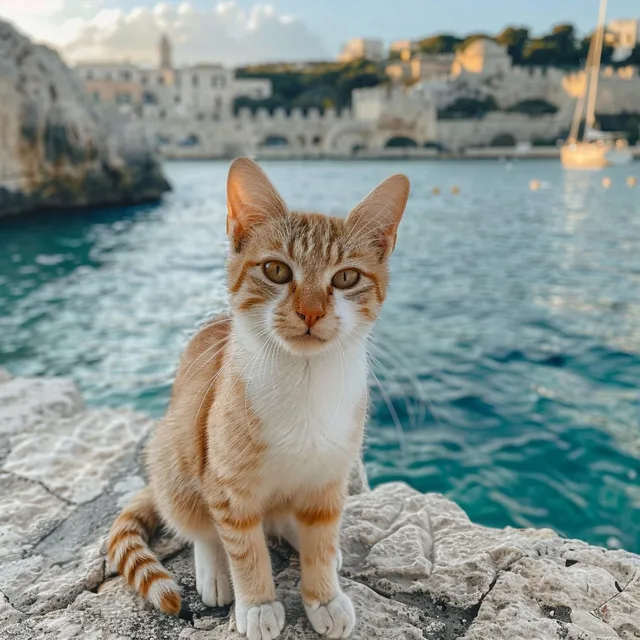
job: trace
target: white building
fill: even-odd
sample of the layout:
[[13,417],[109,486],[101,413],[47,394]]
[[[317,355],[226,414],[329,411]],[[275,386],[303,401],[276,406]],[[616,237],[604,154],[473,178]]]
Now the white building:
[[385,56],[384,45],[382,39],[353,38],[346,43],[339,57],[339,61],[346,62],[361,59],[365,59],[377,62],[382,61]]
[[614,60],[618,61],[625,60],[640,41],[640,19],[621,19],[619,20],[613,20],[606,26],[606,39],[608,43],[614,47]]
[[156,117],[161,120],[170,115],[198,120],[220,120],[232,118],[234,101],[239,97],[262,99],[270,97],[272,90],[270,81],[266,79],[237,79],[234,71],[215,64],[205,64],[176,68],[172,66],[171,46],[167,36],[162,37],[159,47],[159,66],[155,69],[145,69],[132,64],[95,63],[79,64],[75,69],[83,80],[87,90],[97,103],[116,106],[120,112],[135,112],[144,117]]

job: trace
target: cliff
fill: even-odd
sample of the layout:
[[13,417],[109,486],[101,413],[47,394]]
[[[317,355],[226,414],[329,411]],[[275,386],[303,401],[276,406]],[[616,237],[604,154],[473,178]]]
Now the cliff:
[[25,212],[33,209],[136,203],[157,199],[170,188],[141,125],[109,123],[93,106],[80,81],[53,50],[32,43],[6,22],[0,21],[0,216]]
[[[164,616],[141,602],[105,564],[103,542],[116,512],[143,483],[139,460],[141,445],[153,424],[147,417],[126,411],[86,409],[74,383],[61,379],[11,379],[0,372],[0,637],[15,640],[39,639],[168,640],[229,640],[239,637],[229,629],[229,609],[206,609],[197,598],[190,550],[166,535],[154,543],[156,549],[180,583],[192,613],[181,618]],[[354,602],[359,622],[351,638],[362,640],[454,640],[524,640],[632,638],[640,637],[640,557],[624,551],[611,551],[560,538],[549,530],[493,529],[474,524],[460,508],[440,494],[421,494],[398,482],[371,490],[355,482],[343,521],[341,547],[343,551],[342,585]],[[272,557],[278,592],[286,608],[287,623],[281,637],[286,640],[317,638],[306,622],[299,596],[299,560],[289,548],[273,544]]]

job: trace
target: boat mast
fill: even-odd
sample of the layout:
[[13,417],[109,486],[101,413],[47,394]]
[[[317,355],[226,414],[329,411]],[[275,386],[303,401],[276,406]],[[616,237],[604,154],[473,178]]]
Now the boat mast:
[[597,91],[604,37],[607,4],[607,0],[601,0],[599,13],[597,30],[593,37],[595,40],[594,53],[591,70],[591,78],[589,84],[589,93],[588,98],[585,131],[593,129],[595,122],[595,114]]
[[575,143],[578,139],[579,130],[583,115],[586,97],[589,92],[589,82],[590,70],[593,63],[595,38],[592,38],[590,44],[584,70],[584,77],[585,81],[584,90],[579,96],[577,102],[568,139],[569,142]]

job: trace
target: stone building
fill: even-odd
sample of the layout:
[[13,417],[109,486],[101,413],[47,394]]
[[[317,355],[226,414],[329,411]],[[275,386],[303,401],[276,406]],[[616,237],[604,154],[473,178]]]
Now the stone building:
[[366,59],[378,62],[384,60],[385,54],[384,45],[382,39],[374,38],[352,38],[344,46],[338,60],[344,62],[348,62],[359,59]]
[[233,114],[233,105],[236,97],[245,96],[257,99],[268,98],[271,94],[271,82],[265,79],[236,79],[234,71],[215,64],[201,64],[177,68],[173,65],[171,44],[167,36],[163,36],[159,44],[159,66],[154,69],[142,68],[132,64],[95,63],[91,64],[79,64],[76,68],[94,102],[104,104],[107,108],[115,106],[121,113],[134,112],[141,116],[162,119],[176,116],[197,121],[230,119]]
[[451,69],[451,73],[454,77],[466,74],[472,74],[495,75],[508,73],[512,66],[511,58],[507,52],[507,48],[488,38],[481,37],[474,40],[456,53]]
[[614,47],[614,61],[620,61],[626,59],[634,48],[640,43],[640,19],[622,19],[611,21],[607,24],[605,37],[607,43]]

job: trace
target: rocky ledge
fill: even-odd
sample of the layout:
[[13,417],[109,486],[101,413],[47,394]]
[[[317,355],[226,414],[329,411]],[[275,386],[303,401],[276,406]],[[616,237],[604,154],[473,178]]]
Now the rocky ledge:
[[158,199],[170,187],[162,173],[161,167],[142,126],[112,118],[95,109],[79,79],[64,63],[56,52],[47,47],[34,44],[7,23],[0,20],[0,216],[21,213],[35,209],[103,205],[130,204]]
[[[104,538],[117,511],[143,483],[140,461],[141,444],[154,424],[145,416],[126,411],[86,409],[74,383],[63,379],[20,379],[0,376],[0,635],[3,639],[135,639],[225,640],[238,637],[229,628],[230,610],[205,608],[197,599],[190,551],[166,535],[155,542],[155,547],[182,586],[190,611],[181,618],[165,617],[140,601],[107,566],[104,557]],[[439,494],[423,495],[400,483],[379,486],[373,491],[356,482],[344,516],[342,539],[343,556],[342,585],[354,602],[359,619],[353,639],[514,640],[640,638],[640,557],[620,550],[612,551],[557,537],[552,530],[492,529],[474,524],[458,506]],[[288,613],[283,639],[317,638],[307,624],[298,594],[299,560],[289,548],[273,544],[272,556],[278,591]]]

